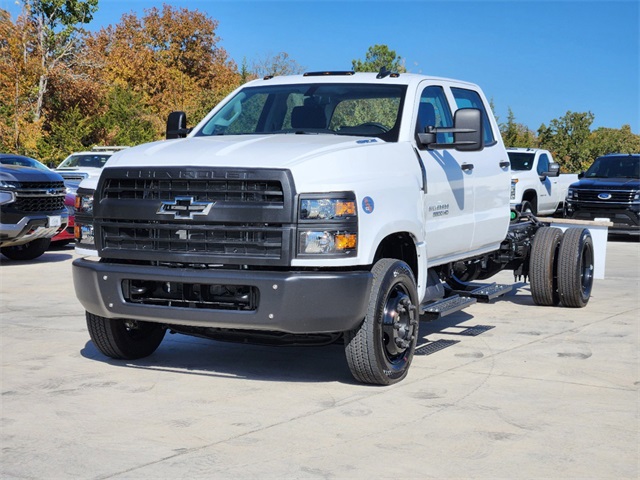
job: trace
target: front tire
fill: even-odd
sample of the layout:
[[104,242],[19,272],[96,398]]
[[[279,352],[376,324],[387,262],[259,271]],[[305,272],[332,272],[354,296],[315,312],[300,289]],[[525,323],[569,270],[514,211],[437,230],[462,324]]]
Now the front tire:
[[92,341],[101,352],[110,358],[131,360],[149,356],[157,349],[164,337],[166,331],[161,325],[147,322],[142,322],[119,319],[112,319],[99,316],[86,312],[87,327]]
[[590,297],[593,283],[594,267],[594,251],[592,238],[588,229],[580,228],[570,228],[565,231],[559,252],[558,273],[558,282],[560,298],[564,306],[568,307],[581,308],[587,305]]
[[418,301],[416,284],[411,270],[406,263],[393,259],[381,259],[372,267],[373,280],[366,317],[359,327],[345,334],[345,351],[349,367],[354,377],[361,382],[382,385],[389,385],[400,381],[406,376],[414,354],[419,328]]
[[25,244],[5,247],[0,248],[0,252],[11,260],[32,260],[42,255],[49,247],[51,242],[51,238],[40,238],[42,239],[37,239]]

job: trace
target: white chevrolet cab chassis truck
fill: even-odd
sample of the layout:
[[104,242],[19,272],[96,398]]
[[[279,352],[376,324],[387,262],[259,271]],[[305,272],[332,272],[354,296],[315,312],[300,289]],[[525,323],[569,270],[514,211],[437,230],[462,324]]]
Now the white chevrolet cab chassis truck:
[[113,155],[96,182],[82,184],[78,191],[76,221],[77,252],[85,255],[72,263],[76,294],[87,312],[88,331],[98,350],[114,359],[136,359],[155,352],[167,331],[222,340],[275,344],[328,344],[343,339],[348,365],[356,380],[386,386],[406,377],[419,339],[419,320],[444,316],[479,300],[489,301],[512,287],[475,284],[506,268],[530,280],[533,299],[537,305],[586,306],[593,282],[594,249],[589,230],[575,227],[564,232],[544,225],[531,215],[510,211],[511,178],[508,157],[488,102],[478,86],[461,81],[384,71],[379,73],[321,72],[288,77],[268,77],[248,83],[232,93],[196,126],[188,130],[183,112],[172,112],[167,123],[167,140],[127,149]]

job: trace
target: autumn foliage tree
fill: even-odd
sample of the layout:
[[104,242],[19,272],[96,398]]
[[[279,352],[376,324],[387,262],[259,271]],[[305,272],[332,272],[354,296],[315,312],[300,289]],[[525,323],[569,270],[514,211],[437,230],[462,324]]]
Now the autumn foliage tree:
[[218,23],[199,11],[167,6],[147,10],[144,15],[125,14],[118,23],[90,35],[80,28],[95,11],[97,0],[23,0],[24,11],[14,23],[6,11],[0,10],[0,150],[27,154],[48,162],[58,163],[71,152],[102,144],[133,145],[162,138],[165,120],[169,112],[177,109],[186,111],[190,118],[198,120],[241,82],[237,67],[220,45],[216,31]]
[[240,78],[235,63],[229,59],[225,50],[218,45],[219,39],[215,33],[218,23],[197,11],[163,5],[162,10],[152,8],[140,19],[134,14],[125,14],[117,25],[104,28],[87,39],[87,56],[92,59],[94,78],[100,85],[128,90],[140,96],[141,103],[154,115],[156,132],[160,135],[164,128],[164,120],[171,110],[185,110],[189,117],[200,118],[227,94],[239,84]]

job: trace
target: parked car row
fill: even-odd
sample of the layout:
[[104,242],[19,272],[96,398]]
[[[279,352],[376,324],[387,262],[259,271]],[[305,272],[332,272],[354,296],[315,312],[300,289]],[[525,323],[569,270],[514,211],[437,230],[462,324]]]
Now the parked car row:
[[101,170],[112,154],[126,147],[95,147],[90,151],[73,153],[62,162],[59,167],[53,170],[33,158],[14,154],[0,154],[0,251],[4,256],[13,260],[30,260],[41,256],[51,245],[62,246],[74,241],[75,211],[75,193],[80,182],[85,179],[99,176]]
[[539,215],[555,215],[570,219],[590,221],[598,219],[606,219],[614,224],[609,228],[609,233],[640,235],[640,154],[609,154],[596,158],[587,171],[579,174],[560,174],[558,164],[554,161],[551,153],[547,150],[528,148],[511,148],[507,149],[510,160],[512,176],[510,205],[517,212]]

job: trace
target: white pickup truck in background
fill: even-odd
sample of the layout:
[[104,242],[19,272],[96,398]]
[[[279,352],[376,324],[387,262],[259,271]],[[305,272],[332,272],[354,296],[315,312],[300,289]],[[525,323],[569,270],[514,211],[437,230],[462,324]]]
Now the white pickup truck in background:
[[570,185],[578,179],[577,174],[560,174],[559,165],[553,161],[551,153],[547,150],[528,148],[507,148],[512,173],[510,201],[511,207],[521,212],[530,212],[536,215],[551,215],[558,211],[562,211],[563,203]]
[[65,184],[68,189],[71,193],[75,193],[80,183],[87,178],[98,178],[105,164],[114,153],[129,147],[123,146],[94,146],[91,151],[87,151],[72,153],[54,170],[64,178]]

